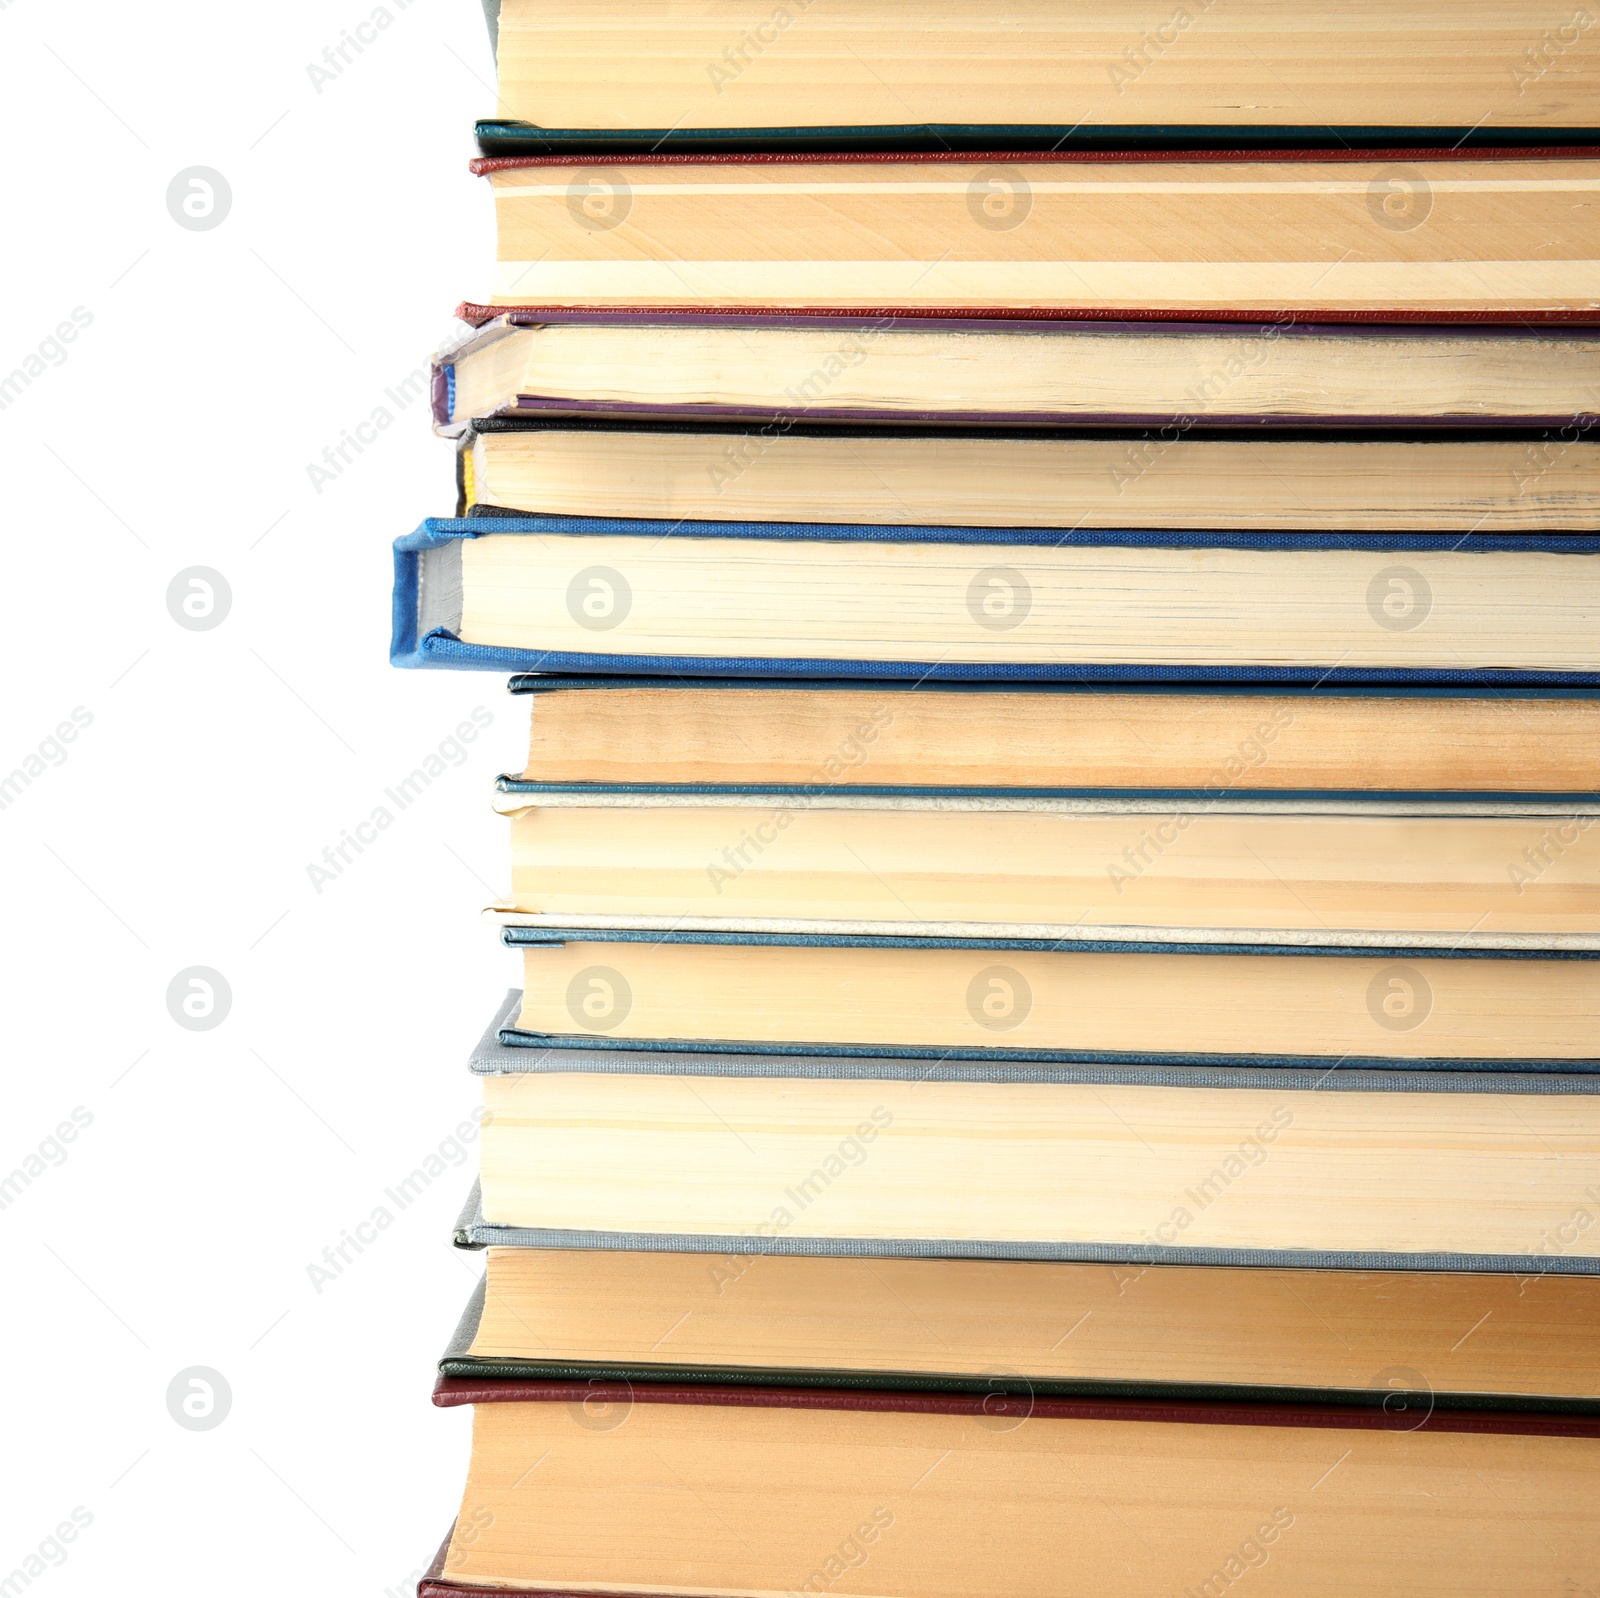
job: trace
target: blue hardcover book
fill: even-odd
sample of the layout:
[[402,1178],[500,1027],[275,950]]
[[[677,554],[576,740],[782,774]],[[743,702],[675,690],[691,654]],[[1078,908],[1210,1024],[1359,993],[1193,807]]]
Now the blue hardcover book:
[[544,516],[429,521],[395,545],[394,664],[501,671],[948,681],[1215,682],[1600,687],[1600,536],[1134,531],[684,521]]
[[1110,1070],[1054,1062],[974,1064],[857,1056],[528,1048],[503,1041],[525,999],[510,993],[471,1061],[485,1095],[480,1184],[456,1230],[461,1245],[691,1252],[723,1257],[735,1271],[762,1254],[1069,1260],[1146,1265],[1263,1265],[1337,1269],[1513,1272],[1526,1277],[1600,1274],[1600,1080],[1593,1072],[1300,1070],[1205,1066]]

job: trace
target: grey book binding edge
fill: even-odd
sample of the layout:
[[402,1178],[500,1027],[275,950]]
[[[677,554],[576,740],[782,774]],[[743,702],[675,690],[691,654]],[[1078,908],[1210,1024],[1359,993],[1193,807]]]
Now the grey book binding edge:
[[748,1053],[666,1046],[607,1047],[605,1039],[577,1038],[557,1046],[515,1028],[522,994],[511,988],[469,1059],[470,1072],[479,1076],[559,1073],[848,1080],[924,1081],[936,1074],[940,1081],[1011,1084],[1108,1085],[1320,1091],[1371,1091],[1556,1095],[1600,1094],[1600,1074],[1545,1070],[1532,1061],[1515,1070],[1464,1069],[1452,1062],[1413,1062],[1373,1069],[1331,1061],[1242,1064],[1040,1060],[900,1057],[796,1052]]
[[1299,1269],[1513,1274],[1533,1278],[1549,1275],[1600,1276],[1600,1259],[1569,1256],[1201,1248],[1127,1243],[1041,1242],[972,1239],[820,1238],[757,1234],[628,1233],[531,1228],[489,1223],[483,1218],[479,1185],[475,1183],[454,1235],[456,1246],[473,1250],[494,1247],[702,1253],[739,1261],[763,1255],[803,1255],[860,1258],[922,1258],[1066,1261],[1108,1264],[1244,1266]]
[[467,1248],[488,1246],[471,1241],[470,1233],[481,1217],[481,1185],[478,1179],[474,1179],[461,1211],[453,1228],[453,1241],[457,1247]]

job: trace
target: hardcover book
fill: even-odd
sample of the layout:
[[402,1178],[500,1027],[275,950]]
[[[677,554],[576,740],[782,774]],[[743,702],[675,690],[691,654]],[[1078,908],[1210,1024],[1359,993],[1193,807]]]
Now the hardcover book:
[[1217,151],[1193,154],[1003,150],[895,155],[619,155],[607,161],[557,156],[481,157],[473,167],[492,182],[499,234],[492,306],[880,314],[897,310],[1075,318],[1136,315],[1181,321],[1238,320],[1481,322],[1529,325],[1600,321],[1600,146],[1481,152],[1465,149]]
[[509,688],[531,706],[527,766],[498,778],[496,804],[504,810],[570,796],[781,794],[798,788],[806,798],[879,796],[1022,797],[1111,801],[1130,813],[1163,801],[1272,800],[1307,808],[1379,798],[1417,813],[1469,804],[1490,808],[1536,800],[1600,801],[1600,691],[1583,689],[1355,688],[1321,685],[1166,686],[1149,684],[980,683],[545,675],[515,676]]
[[1087,426],[1103,431],[1153,429],[1164,453],[1190,436],[1242,428],[1250,436],[1297,427],[1365,430],[1511,428],[1528,437],[1530,473],[1581,460],[1597,408],[1593,381],[1600,336],[1588,327],[1346,325],[1285,313],[1230,323],[1114,317],[1076,320],[881,314],[867,316],[548,309],[504,312],[467,305],[457,314],[478,325],[434,357],[434,423],[447,434],[484,419],[593,418],[763,422],[762,446],[806,424],[920,424],[964,428]]
[[[1600,1269],[1600,1075],[1593,1070],[1347,1069],[1344,1061],[1308,1066],[955,1059],[813,1053],[520,1046],[561,1040],[513,1036],[519,996],[511,994],[473,1058],[485,1094],[480,1184],[457,1228],[462,1245],[657,1250],[733,1255],[792,1254],[1503,1272],[1594,1276]],[[592,964],[567,987],[569,1003],[602,1021],[628,1001],[614,969]]]
[[1115,528],[1120,527],[1366,531],[1600,531],[1600,441],[1485,431],[1396,434],[1273,430],[1044,430],[821,426],[797,422],[760,427],[730,422],[638,422],[492,417],[473,423],[458,439],[458,515],[610,515],[659,520],[795,520],[842,523]]
[[983,679],[1466,683],[1557,687],[1600,685],[1600,538],[1592,535],[1369,534],[1070,530],[548,517],[429,521],[395,545],[393,663],[505,671],[670,672],[694,675]]
[[1047,1396],[1077,1395],[1344,1404],[1420,1419],[1436,1407],[1600,1414],[1600,1297],[1595,1283],[1578,1277],[1101,1264],[509,1248],[494,1248],[438,1370],[446,1378],[857,1388]]
[[1593,1498],[1600,1489],[1600,1417],[1435,1410],[1421,1418],[1349,1407],[630,1383],[443,1381],[434,1402],[475,1405],[472,1462],[456,1528],[418,1590],[422,1598],[479,1598],[492,1593],[706,1595],[802,1593],[950,1598],[997,1592],[1020,1598],[1096,1593],[1106,1598],[1149,1598],[1151,1592],[1221,1594],[1245,1578],[1261,1598],[1334,1598],[1354,1590],[1452,1598],[1467,1590],[1557,1593],[1593,1556]]
[[525,916],[502,933],[509,946],[523,949],[525,990],[517,1030],[524,1040],[575,1047],[685,1048],[940,1059],[1288,1063],[1326,1070],[1353,1065],[1513,1069],[1593,1069],[1599,1056],[1592,1023],[1600,1000],[1600,939],[1443,935],[1421,945],[1317,931],[1276,935],[1188,929],[1181,933],[1071,927],[1056,937],[956,932],[853,930],[834,924],[683,926],[664,916],[639,929],[617,914],[601,926],[563,925],[559,916]]
[[[908,6],[900,0],[811,0],[790,10],[750,0],[562,0],[487,0],[499,21],[499,115],[478,128],[488,152],[884,148],[940,150],[1113,145],[1367,144],[1558,143],[1593,135],[1600,120],[1583,78],[1596,70],[1596,44],[1568,7],[1482,0],[1451,7],[1349,0],[1336,14],[1302,0],[1238,0],[1218,10],[1192,11],[1119,0],[1025,0],[1000,12],[978,0],[945,0]],[[1394,63],[1406,65],[1402,91]]]

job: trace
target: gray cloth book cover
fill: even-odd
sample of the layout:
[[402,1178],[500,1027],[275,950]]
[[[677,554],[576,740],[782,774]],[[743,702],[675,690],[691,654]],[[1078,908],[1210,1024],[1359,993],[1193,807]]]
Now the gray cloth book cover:
[[[1269,1088],[1296,1093],[1375,1091],[1445,1095],[1593,1095],[1600,1091],[1600,1076],[1575,1074],[1323,1069],[1315,1071],[1278,1067],[1025,1065],[810,1056],[651,1051],[612,1047],[601,1050],[517,1046],[504,1041],[505,1028],[517,1013],[521,994],[510,989],[469,1061],[471,1071],[482,1076],[552,1073],[909,1080],[932,1078],[999,1083],[1117,1083],[1160,1087]],[[474,1249],[498,1246],[692,1252],[744,1258],[764,1253],[877,1257],[1068,1260],[1104,1263],[1243,1265],[1329,1269],[1511,1272],[1527,1276],[1600,1274],[1600,1260],[1556,1253],[1491,1254],[1217,1248],[1122,1242],[833,1237],[590,1231],[503,1225],[486,1220],[475,1183],[454,1231],[457,1246]]]

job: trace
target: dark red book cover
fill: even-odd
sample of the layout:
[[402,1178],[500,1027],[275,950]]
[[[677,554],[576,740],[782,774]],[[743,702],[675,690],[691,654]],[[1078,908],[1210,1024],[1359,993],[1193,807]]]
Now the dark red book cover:
[[511,1402],[669,1404],[699,1406],[947,1414],[1015,1418],[1365,1430],[1419,1431],[1600,1438],[1600,1416],[1433,1408],[1424,1398],[1408,1393],[1400,1407],[1268,1402],[1224,1402],[1179,1398],[1156,1400],[1116,1397],[1045,1397],[1019,1393],[958,1393],[905,1390],[663,1383],[548,1381],[439,1377],[432,1393],[437,1407]]

